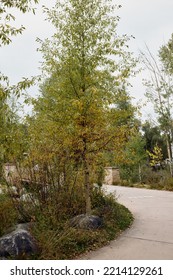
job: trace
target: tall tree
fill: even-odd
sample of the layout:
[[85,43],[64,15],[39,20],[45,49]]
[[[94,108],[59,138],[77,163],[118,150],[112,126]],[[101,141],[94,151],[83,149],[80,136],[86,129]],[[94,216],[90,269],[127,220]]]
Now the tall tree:
[[164,45],[160,48],[159,52],[159,56],[163,64],[164,68],[165,71],[171,75],[173,75],[173,35],[172,33],[170,40]]
[[[0,72],[0,150],[0,156],[1,166],[4,159],[5,151],[7,151],[7,145],[11,145],[8,148],[10,151],[13,146],[11,141],[9,141],[10,137],[12,141],[13,128],[16,132],[16,126],[18,122],[16,119],[17,115],[13,111],[9,104],[9,100],[13,99],[13,95],[19,96],[22,91],[31,86],[34,82],[36,78],[29,79],[25,78],[16,85],[14,86],[10,86],[9,80],[7,76]],[[7,44],[11,43],[11,37],[21,33],[25,29],[24,26],[17,28],[10,23],[15,21],[15,17],[13,13],[15,8],[16,9],[23,13],[28,12],[32,10],[34,12],[33,4],[37,4],[40,0],[1,0],[0,7],[0,47]],[[17,142],[20,139],[16,139]],[[15,136],[13,140],[14,143]]]
[[4,135],[6,124],[6,119],[8,108],[6,102],[6,95],[2,87],[0,87],[0,178],[2,174],[2,165],[4,154],[4,149],[3,145],[4,141]]
[[124,158],[121,164],[120,165],[120,170],[123,178],[127,179],[132,182],[135,181],[142,181],[142,165],[146,162],[147,156],[145,149],[145,140],[142,136],[140,132],[136,129],[125,146],[125,148],[123,152],[122,153]]
[[[146,84],[147,90],[146,95],[151,102],[153,103],[155,111],[158,117],[158,121],[161,129],[165,136],[167,145],[168,156],[171,162],[172,158],[172,151],[171,147],[173,139],[173,121],[172,117],[173,95],[173,77],[170,73],[166,71],[162,62],[158,63],[147,46],[147,53],[142,53],[143,61],[150,74],[150,78],[146,81],[145,86]],[[172,168],[171,173],[173,176]]]
[[42,116],[47,123],[52,123],[56,124],[57,138],[62,139],[61,144],[75,161],[78,167],[83,170],[83,184],[85,189],[86,199],[86,214],[91,214],[91,206],[90,193],[92,186],[92,174],[99,157],[101,158],[105,150],[109,149],[109,145],[117,149],[126,139],[128,132],[126,124],[122,125],[118,124],[119,116],[119,111],[112,110],[111,105],[116,104],[121,98],[121,94],[131,73],[131,70],[135,63],[131,58],[127,48],[127,42],[129,38],[126,36],[119,37],[116,30],[119,19],[115,14],[118,7],[113,5],[111,0],[88,0],[84,1],[80,0],[76,0],[62,1],[58,0],[54,9],[50,10],[46,9],[48,19],[52,22],[56,29],[53,39],[43,42],[40,49],[44,55],[43,69],[47,72],[48,78],[43,87],[41,96],[35,105],[36,117]]

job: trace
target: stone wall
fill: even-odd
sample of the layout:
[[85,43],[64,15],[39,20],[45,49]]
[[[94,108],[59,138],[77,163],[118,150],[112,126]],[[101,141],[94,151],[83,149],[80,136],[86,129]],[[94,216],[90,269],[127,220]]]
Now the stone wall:
[[25,180],[29,180],[29,174],[27,170],[27,169],[20,167],[19,170],[17,168],[15,164],[13,163],[5,163],[3,166],[3,174],[7,182],[15,182],[16,179],[17,181],[22,179]]
[[11,177],[14,178],[15,178],[19,176],[17,170],[16,166],[12,163],[7,163],[3,165],[3,169],[4,175],[6,180],[9,181]]
[[[105,170],[105,175],[104,184],[110,185],[114,184],[118,184],[120,181],[120,176],[119,169],[115,167],[106,167]],[[10,181],[11,178],[14,180],[19,178],[19,175],[17,171],[16,166],[12,163],[5,163],[3,167],[5,178],[8,181]],[[23,170],[22,175],[23,179],[24,179],[28,178],[27,174]]]
[[106,172],[105,177],[104,184],[111,185],[120,183],[120,176],[119,169],[115,167],[106,167],[105,170],[105,174]]

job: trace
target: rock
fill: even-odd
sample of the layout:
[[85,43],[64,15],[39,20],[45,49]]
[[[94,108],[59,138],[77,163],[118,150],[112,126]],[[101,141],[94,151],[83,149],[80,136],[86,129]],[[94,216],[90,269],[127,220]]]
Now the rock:
[[7,188],[3,185],[4,186],[0,185],[0,194],[5,195],[3,194],[7,193]]
[[70,220],[70,226],[77,228],[84,229],[97,229],[101,227],[103,223],[102,224],[102,219],[100,217],[92,215],[88,215],[82,214],[83,215],[79,215],[75,217]]
[[25,202],[27,202],[32,203],[33,201],[33,195],[30,193],[25,193],[27,194],[22,194],[20,197],[20,201]]
[[25,207],[25,211],[26,209],[29,213],[30,209],[31,211],[33,207],[38,206],[40,205],[38,204],[40,204],[38,199],[34,197],[34,195],[30,193],[25,193],[27,194],[23,194],[21,195],[19,200],[22,204],[23,205],[24,203]]
[[23,230],[30,231],[30,228],[35,224],[33,222],[30,222],[26,223],[22,223],[12,226],[6,230],[6,234],[8,234],[14,231]]
[[16,229],[10,233],[5,235],[0,238],[0,258],[17,258],[21,256],[26,255],[36,254],[38,251],[38,247],[35,240],[34,239],[28,230],[28,224],[26,225],[18,225]]

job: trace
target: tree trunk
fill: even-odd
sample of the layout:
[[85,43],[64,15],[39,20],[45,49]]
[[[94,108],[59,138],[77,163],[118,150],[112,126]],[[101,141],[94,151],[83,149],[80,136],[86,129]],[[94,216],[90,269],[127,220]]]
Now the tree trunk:
[[138,168],[139,176],[139,180],[141,184],[142,181],[142,175],[141,164],[139,164],[139,170]]
[[91,215],[91,202],[90,191],[90,187],[89,176],[90,178],[88,163],[86,158],[85,157],[84,164],[84,182],[85,188],[86,204],[86,215]]
[[172,162],[172,153],[170,139],[170,137],[167,133],[167,149],[169,161],[170,173],[173,178]]

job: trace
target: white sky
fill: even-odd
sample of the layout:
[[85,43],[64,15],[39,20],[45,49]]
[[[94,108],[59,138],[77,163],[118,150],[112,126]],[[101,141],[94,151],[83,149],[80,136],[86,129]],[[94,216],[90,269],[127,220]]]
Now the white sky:
[[[130,45],[130,49],[137,57],[139,50],[144,50],[147,43],[152,53],[157,54],[158,49],[169,40],[173,31],[173,0],[113,0],[118,4],[122,4],[123,7],[118,11],[121,18],[118,29],[120,35],[121,34],[133,35],[136,39],[131,41]],[[35,16],[30,13],[23,15],[18,12],[16,14],[16,25],[23,24],[26,28],[22,36],[17,36],[9,46],[5,46],[0,49],[0,71],[9,76],[12,83],[16,83],[23,77],[30,77],[39,74],[39,63],[42,59],[40,54],[36,50],[39,45],[35,41],[37,37],[43,39],[49,37],[53,32],[53,27],[48,22],[44,20],[45,15],[42,14],[42,5],[49,7],[53,6],[56,0],[41,0]],[[141,74],[132,81],[133,85],[131,92],[132,96],[134,96],[136,101],[144,100],[145,89],[142,85],[142,81],[141,80],[145,73]],[[150,106],[142,109],[144,119],[148,113],[152,112]],[[33,88],[33,95],[37,93],[37,88]]]

